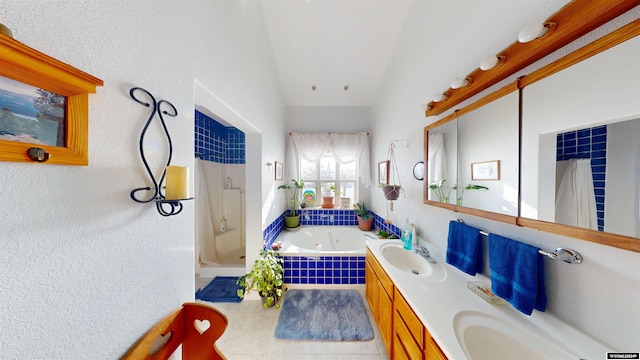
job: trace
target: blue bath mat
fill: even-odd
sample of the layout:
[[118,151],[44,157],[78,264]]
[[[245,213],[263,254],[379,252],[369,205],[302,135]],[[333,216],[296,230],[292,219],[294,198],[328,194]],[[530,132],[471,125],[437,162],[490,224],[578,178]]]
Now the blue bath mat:
[[237,296],[237,291],[240,287],[236,283],[238,277],[215,277],[207,286],[202,289],[197,290],[195,294],[195,299],[211,302],[239,302],[243,300]]
[[374,338],[372,327],[360,294],[355,290],[323,290],[317,289],[309,290],[291,289],[286,292],[275,330],[275,337],[279,339],[296,340],[352,341],[368,341]]

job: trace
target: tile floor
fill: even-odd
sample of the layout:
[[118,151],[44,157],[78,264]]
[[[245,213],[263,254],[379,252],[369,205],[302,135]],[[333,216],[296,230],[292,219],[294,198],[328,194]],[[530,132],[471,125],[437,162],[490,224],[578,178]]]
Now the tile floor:
[[[333,288],[358,290],[362,296],[374,331],[374,339],[370,341],[338,342],[322,341],[303,341],[281,340],[275,338],[274,333],[280,310],[270,309],[264,309],[260,300],[245,299],[239,303],[215,303],[211,305],[226,315],[228,319],[228,326],[224,334],[216,343],[219,350],[230,360],[265,360],[269,359],[300,360],[388,360],[386,352],[365,297],[365,285],[340,285]],[[211,279],[196,277],[196,289],[204,287]],[[314,288],[311,286],[291,285],[287,288]],[[323,285],[323,288],[331,288],[331,285]]]

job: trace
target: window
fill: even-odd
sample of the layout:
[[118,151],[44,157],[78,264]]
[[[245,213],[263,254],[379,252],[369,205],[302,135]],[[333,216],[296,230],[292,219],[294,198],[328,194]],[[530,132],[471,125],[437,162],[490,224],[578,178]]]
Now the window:
[[[300,172],[305,184],[305,190],[313,190],[316,195],[316,205],[320,204],[319,197],[327,193],[330,186],[335,186],[336,191],[341,195],[335,194],[335,198],[346,197],[352,199],[352,202],[357,202],[357,181],[358,177],[357,170],[356,161],[345,164],[341,164],[335,161],[331,155],[321,157],[317,162],[310,162],[301,157],[300,160],[301,167]],[[338,200],[335,204],[339,205]],[[333,192],[329,195],[333,196]]]

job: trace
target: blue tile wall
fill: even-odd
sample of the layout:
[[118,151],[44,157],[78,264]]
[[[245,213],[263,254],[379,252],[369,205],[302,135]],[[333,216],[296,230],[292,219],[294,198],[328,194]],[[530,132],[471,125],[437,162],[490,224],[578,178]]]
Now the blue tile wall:
[[241,131],[233,127],[226,127],[209,117],[199,111],[195,111],[195,152],[197,157],[201,159],[224,164],[245,164],[245,134]]
[[[364,270],[365,266],[365,256],[351,256],[347,257],[335,256],[314,257],[296,256],[284,256],[284,262],[285,273],[284,280],[286,284],[365,284]],[[357,226],[357,218],[353,209],[301,209],[301,225],[329,226]],[[263,230],[264,247],[269,249],[283,229],[285,211]],[[372,212],[375,217],[374,224],[375,229],[389,231],[400,237],[400,229],[392,224],[386,224],[384,219]],[[333,215],[333,221],[330,220]]]
[[557,135],[557,161],[567,160],[579,158],[591,160],[591,164],[597,210],[598,228],[600,231],[604,231],[604,218],[605,210],[604,206],[605,196],[606,170],[607,127],[607,125],[602,126],[577,130],[563,133]]
[[316,257],[294,256],[284,256],[284,280],[286,284],[365,284],[365,256],[324,256]]

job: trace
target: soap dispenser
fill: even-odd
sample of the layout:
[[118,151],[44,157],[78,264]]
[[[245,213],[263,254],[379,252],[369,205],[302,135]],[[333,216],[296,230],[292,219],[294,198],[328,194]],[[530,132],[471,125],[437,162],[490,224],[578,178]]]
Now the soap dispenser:
[[412,228],[407,218],[402,228],[402,232],[401,236],[403,243],[403,248],[407,250],[412,250]]

